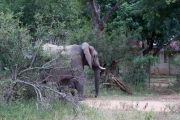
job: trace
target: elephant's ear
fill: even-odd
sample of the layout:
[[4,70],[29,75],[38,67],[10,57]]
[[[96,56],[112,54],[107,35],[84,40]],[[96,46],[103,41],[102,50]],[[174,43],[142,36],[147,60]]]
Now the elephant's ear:
[[84,42],[82,45],[82,48],[85,55],[85,57],[91,69],[92,69],[92,57],[90,52],[90,48],[88,47],[90,47],[88,43]]

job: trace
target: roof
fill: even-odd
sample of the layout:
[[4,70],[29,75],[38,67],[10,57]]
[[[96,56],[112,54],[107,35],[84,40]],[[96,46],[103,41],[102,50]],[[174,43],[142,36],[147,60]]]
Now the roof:
[[175,51],[180,51],[180,42],[178,41],[173,41],[169,44],[171,45],[167,48],[174,50]]

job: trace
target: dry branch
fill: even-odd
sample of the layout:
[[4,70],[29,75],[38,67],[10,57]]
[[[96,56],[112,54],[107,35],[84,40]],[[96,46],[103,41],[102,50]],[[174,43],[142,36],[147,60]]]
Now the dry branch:
[[[45,107],[46,108],[50,108],[52,107],[49,103],[45,98],[46,97],[43,97],[41,89],[47,89],[62,97],[64,99],[70,103],[75,107],[78,108],[78,106],[74,98],[73,100],[72,97],[71,97],[66,94],[53,89],[53,88],[40,84],[37,84],[24,81],[20,80],[17,80],[17,82],[22,83],[28,85],[29,85],[34,88],[35,91],[37,96],[37,103],[39,103]],[[36,104],[37,106],[37,110],[38,108],[38,104]]]
[[111,74],[110,75],[111,77],[115,82],[119,88],[125,92],[129,93],[127,94],[132,94],[132,92],[121,82],[115,77]]
[[102,83],[101,86],[107,85],[114,86],[118,86],[116,84],[106,83]]

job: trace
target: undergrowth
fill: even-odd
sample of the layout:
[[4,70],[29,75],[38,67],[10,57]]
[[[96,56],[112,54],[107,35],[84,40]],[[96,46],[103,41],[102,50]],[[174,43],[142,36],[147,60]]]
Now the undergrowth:
[[1,104],[0,109],[0,119],[3,120],[163,120],[168,120],[172,119],[174,120],[178,120],[180,117],[178,114],[166,113],[161,112],[159,113],[152,110],[148,112],[144,111],[140,111],[136,110],[131,107],[127,109],[121,110],[116,109],[118,110],[112,109],[114,110],[103,109],[91,108],[81,104],[80,105],[81,110],[79,111],[78,111],[74,109],[68,104],[58,101],[54,102],[53,104],[53,108],[51,109],[47,109],[39,108],[39,110],[37,110],[35,104],[35,100],[30,100],[32,101],[27,101],[15,102],[10,105],[5,104]]
[[[135,109],[135,106],[129,105],[125,103],[123,104],[119,104],[121,107],[125,105],[125,109],[106,109],[92,108],[80,103],[79,101],[79,109],[73,107],[73,106],[66,102],[61,100],[57,100],[53,101],[51,109],[46,109],[39,105],[38,110],[37,108],[35,99],[31,99],[31,100],[14,101],[10,104],[9,105],[4,103],[5,102],[0,101],[0,120],[178,120],[180,119],[180,115],[178,115],[180,112],[180,104],[176,106],[172,106],[168,105],[165,107],[171,112],[160,111],[162,112],[157,112],[152,109],[152,110],[148,112],[147,110],[141,111]],[[120,100],[137,101],[143,98],[147,97],[151,97],[151,98],[159,96],[159,94],[157,94],[157,90],[159,87],[155,88],[151,88],[145,89],[139,92],[133,90],[133,88],[132,87],[133,95],[129,95],[126,93],[120,90],[119,88],[115,87],[111,88],[103,87],[101,89],[100,87],[100,92],[98,98],[94,98],[94,93],[89,92],[93,89],[86,89],[84,95],[86,99],[89,98],[95,99],[103,101],[104,100]],[[105,104],[100,104],[101,107],[105,106],[109,103]],[[171,92],[173,88],[166,88],[167,90],[171,90]],[[164,93],[164,89],[160,91]],[[176,88],[175,86],[174,89]],[[98,103],[93,103],[96,104]]]

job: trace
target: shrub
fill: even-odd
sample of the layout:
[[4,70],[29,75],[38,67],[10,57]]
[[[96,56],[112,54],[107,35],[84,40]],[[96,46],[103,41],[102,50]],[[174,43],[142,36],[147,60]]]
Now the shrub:
[[147,66],[150,71],[150,64],[151,66],[157,59],[158,58],[151,56],[153,55],[146,55],[148,56],[141,57],[137,57],[137,58],[133,60],[133,64],[132,67],[130,67],[126,73],[125,72],[124,78],[123,80],[127,83],[129,83],[135,85],[138,89],[145,86],[146,85],[146,81],[148,76],[148,74],[147,74],[149,71],[146,71]]

